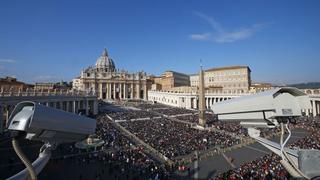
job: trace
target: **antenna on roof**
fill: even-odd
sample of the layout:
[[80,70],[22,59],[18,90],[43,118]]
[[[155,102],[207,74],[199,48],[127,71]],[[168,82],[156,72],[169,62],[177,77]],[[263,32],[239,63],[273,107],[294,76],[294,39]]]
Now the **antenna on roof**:
[[203,65],[202,64],[202,59],[200,59],[200,69],[202,70]]

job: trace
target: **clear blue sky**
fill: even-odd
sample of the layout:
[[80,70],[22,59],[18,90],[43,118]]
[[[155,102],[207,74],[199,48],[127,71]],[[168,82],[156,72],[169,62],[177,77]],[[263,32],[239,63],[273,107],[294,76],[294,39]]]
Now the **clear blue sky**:
[[206,68],[235,65],[248,65],[252,70],[253,81],[279,83],[288,83],[320,81],[320,1],[314,0],[285,0],[219,1],[156,0],[116,1],[89,0],[85,1],[46,0],[29,1],[0,0],[0,76],[13,75],[19,79],[28,82],[70,80],[79,75],[81,69],[94,64],[104,47],[108,48],[109,54],[115,61],[117,68],[133,71],[143,70],[150,74],[159,75],[166,70],[173,70],[186,73],[196,73],[199,68],[199,58]]

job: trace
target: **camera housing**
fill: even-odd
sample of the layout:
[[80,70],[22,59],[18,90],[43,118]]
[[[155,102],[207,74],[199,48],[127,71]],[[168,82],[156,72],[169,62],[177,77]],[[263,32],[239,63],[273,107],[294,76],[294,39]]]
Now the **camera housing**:
[[288,87],[283,87],[281,88],[277,88],[267,91],[255,94],[232,99],[217,103],[212,106],[213,113],[217,116],[219,120],[223,121],[240,122],[240,124],[246,127],[267,127],[271,128],[277,126],[279,121],[283,120],[287,120],[290,118],[298,117],[302,115],[302,109],[311,109],[310,97],[296,88]]
[[8,129],[14,132],[17,132],[21,134],[24,134],[26,139],[45,142],[54,143],[59,143],[76,142],[84,139],[88,137],[88,135],[95,133],[96,124],[96,120],[94,119],[53,108],[42,105],[34,102],[29,102],[28,101],[17,104],[9,118],[9,124]]

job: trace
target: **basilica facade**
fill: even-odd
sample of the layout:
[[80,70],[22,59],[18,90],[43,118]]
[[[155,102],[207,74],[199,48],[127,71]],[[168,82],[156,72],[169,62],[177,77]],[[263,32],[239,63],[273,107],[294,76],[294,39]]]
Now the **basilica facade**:
[[115,100],[124,99],[142,99],[147,100],[147,92],[151,87],[152,81],[149,80],[149,76],[144,72],[129,73],[128,71],[122,70],[117,70],[114,61],[110,58],[106,49],[104,49],[102,55],[98,58],[94,67],[89,67],[81,71],[81,75],[73,80],[73,88],[77,90],[91,92],[95,92],[100,99],[111,99]]

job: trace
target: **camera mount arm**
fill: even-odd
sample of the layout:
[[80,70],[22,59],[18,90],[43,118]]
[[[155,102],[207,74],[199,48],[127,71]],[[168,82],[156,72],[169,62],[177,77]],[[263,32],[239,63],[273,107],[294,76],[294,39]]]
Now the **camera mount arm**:
[[284,132],[283,123],[279,123],[281,124],[281,135],[280,144],[269,140],[265,138],[260,137],[260,131],[254,128],[250,127],[248,129],[248,133],[250,137],[256,140],[256,141],[270,150],[274,153],[281,157],[280,162],[283,166],[293,177],[297,178],[314,179],[315,177],[319,177],[320,173],[320,168],[316,165],[319,159],[320,155],[320,151],[316,150],[307,150],[303,149],[295,150],[288,148],[284,147],[287,141],[290,137],[291,133],[286,125],[289,134],[288,138],[283,143],[283,138]]
[[[51,152],[54,148],[54,146],[49,143],[45,143],[40,149],[39,155],[37,159],[32,163],[32,167],[34,171],[36,176],[40,173],[48,162],[51,157]],[[15,175],[8,178],[7,180],[22,180],[27,179],[28,175],[29,177],[29,172],[28,168],[25,168],[25,169],[21,171]]]
[[[264,146],[270,150],[274,153],[280,156],[281,156],[281,145],[272,141],[269,140],[265,138],[260,137],[260,131],[254,128],[248,128],[248,133],[250,137],[256,140],[256,141]],[[298,159],[298,152],[297,150],[293,150],[288,148],[284,148],[284,152],[285,150],[288,154],[294,161],[297,165]]]

